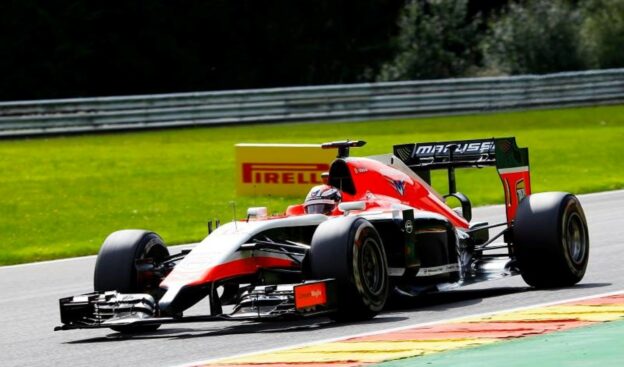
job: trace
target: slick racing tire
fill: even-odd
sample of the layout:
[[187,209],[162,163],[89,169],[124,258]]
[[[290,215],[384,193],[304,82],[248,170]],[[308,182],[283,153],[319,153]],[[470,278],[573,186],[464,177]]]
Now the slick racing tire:
[[571,286],[579,282],[584,276],[588,261],[589,253],[589,235],[585,216],[579,200],[573,194],[558,192],[550,192],[530,195],[520,202],[513,227],[514,249],[520,272],[526,283],[537,288],[549,288]]
[[331,315],[334,320],[341,321],[353,321],[373,318],[385,305],[389,290],[389,283],[386,254],[380,236],[372,224],[365,219],[354,217],[341,217],[323,222],[317,229],[313,236],[309,256],[309,270],[313,278],[318,279],[334,278],[336,282],[337,296],[337,312]]
[[[158,288],[159,279],[146,279],[139,277],[136,266],[136,260],[151,259],[155,263],[161,262],[169,256],[169,252],[161,238],[155,233],[143,230],[123,230],[112,233],[108,236],[101,247],[97,257],[94,274],[94,291],[117,291],[121,293],[150,293],[157,302],[162,295],[162,291]],[[143,326],[122,326],[110,328],[116,331],[127,333],[143,332],[156,330],[160,325],[147,325]]]

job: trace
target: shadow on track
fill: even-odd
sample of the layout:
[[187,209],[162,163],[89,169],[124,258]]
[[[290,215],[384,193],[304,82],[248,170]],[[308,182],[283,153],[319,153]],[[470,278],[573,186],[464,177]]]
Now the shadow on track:
[[394,312],[425,310],[432,311],[442,311],[479,303],[485,298],[515,293],[523,292],[531,288],[520,288],[505,287],[499,288],[472,290],[458,290],[436,293],[431,293],[416,297],[392,297],[384,312],[373,319],[354,323],[337,323],[325,317],[286,321],[251,322],[247,321],[233,321],[224,326],[224,322],[219,322],[217,326],[206,323],[193,325],[202,325],[198,327],[165,327],[158,331],[136,334],[129,334],[113,333],[100,337],[71,341],[66,344],[96,343],[120,341],[131,339],[135,340],[148,339],[187,339],[217,336],[244,334],[302,332],[307,332],[320,329],[342,328],[354,324],[381,324],[407,320],[407,317],[395,316]]
[[[196,328],[168,328],[152,332],[136,334],[128,334],[114,333],[101,337],[78,340],[68,342],[65,344],[76,344],[110,342],[119,341],[131,339],[135,340],[148,339],[189,339],[205,337],[242,334],[273,333],[300,332],[305,332],[320,329],[327,329],[341,327],[349,324],[335,322],[325,317],[314,318],[290,321],[276,321],[258,322],[232,321],[229,326],[223,327],[222,323],[217,327],[205,327],[204,324],[200,327]],[[398,317],[382,314],[373,319],[361,322],[358,324],[379,324],[402,321],[407,319],[407,317]]]
[[[190,335],[182,335],[176,337],[180,339],[210,336],[239,334],[252,333],[273,333],[296,332],[306,332],[318,329],[325,329],[340,328],[349,324],[335,322],[325,317],[312,319],[283,322],[273,322],[258,324],[260,323],[251,324],[246,327],[237,325],[227,328],[209,332]],[[380,324],[403,321],[409,319],[406,317],[398,317],[382,314],[373,319],[357,323],[360,324]]]
[[585,288],[589,289],[594,288],[598,288],[611,286],[614,283],[581,283],[574,286],[572,287],[577,288]]
[[420,309],[425,309],[429,311],[443,311],[480,303],[486,298],[530,291],[531,287],[500,287],[498,288],[493,288],[470,290],[466,290],[462,289],[442,292],[434,292],[412,297],[402,296],[396,296],[392,298],[391,303],[386,309],[388,311],[404,311]]

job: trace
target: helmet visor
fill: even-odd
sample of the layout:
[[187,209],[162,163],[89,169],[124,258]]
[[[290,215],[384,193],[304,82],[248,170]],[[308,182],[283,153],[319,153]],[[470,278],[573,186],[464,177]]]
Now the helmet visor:
[[305,210],[307,214],[327,214],[331,212],[334,208],[336,204],[311,204],[307,206],[306,205]]
[[317,200],[312,200],[306,203],[304,209],[307,214],[327,214],[331,212],[335,207],[337,203],[332,200],[321,199]]

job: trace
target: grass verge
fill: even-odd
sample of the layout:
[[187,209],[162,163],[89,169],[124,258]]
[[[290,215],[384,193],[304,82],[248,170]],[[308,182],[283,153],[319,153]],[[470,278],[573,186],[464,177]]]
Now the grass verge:
[[[228,202],[235,201],[240,215],[247,206],[266,205],[273,213],[302,198],[269,197],[265,198],[236,197],[234,189],[234,144],[244,142],[271,143],[317,143],[340,139],[361,139],[369,142],[365,147],[354,151],[354,155],[389,153],[394,143],[510,136],[516,136],[519,145],[530,147],[533,188],[535,192],[556,190],[583,193],[624,188],[624,163],[620,154],[624,137],[624,105],[464,116],[360,122],[275,124],[187,129],[0,141],[0,264],[10,264],[96,253],[103,239],[112,231],[123,228],[147,228],[158,232],[170,244],[198,241],[206,234],[206,221],[213,218],[232,219],[232,210]],[[458,171],[458,187],[477,205],[501,202],[504,195],[494,169]],[[434,186],[445,192],[445,181],[434,175]]]

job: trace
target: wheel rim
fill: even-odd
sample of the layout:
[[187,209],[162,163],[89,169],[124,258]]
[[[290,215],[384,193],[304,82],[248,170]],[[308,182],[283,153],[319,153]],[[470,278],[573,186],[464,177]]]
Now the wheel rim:
[[380,246],[373,238],[369,238],[362,244],[360,262],[362,273],[363,282],[366,288],[370,292],[373,294],[378,294],[382,291],[384,286],[383,261],[381,252],[379,250]]
[[[148,271],[144,273],[138,271],[137,267],[136,280],[136,285],[137,291],[146,292],[151,295],[158,301],[164,294],[164,291],[159,286],[162,279],[155,276],[153,271]],[[141,261],[145,261],[150,258],[153,262],[153,266],[156,266],[168,257],[168,251],[164,245],[152,239],[148,242],[137,260]]]
[[572,261],[576,264],[581,264],[585,257],[587,246],[587,235],[581,217],[576,213],[572,213],[568,218],[565,229],[564,239],[566,243],[569,256]]

